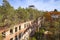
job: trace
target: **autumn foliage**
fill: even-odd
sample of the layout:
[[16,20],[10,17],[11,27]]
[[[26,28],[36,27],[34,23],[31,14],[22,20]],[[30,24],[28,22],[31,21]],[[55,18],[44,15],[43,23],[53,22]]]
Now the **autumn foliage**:
[[51,15],[60,15],[60,12],[56,11],[51,11],[49,12],[45,12],[44,16],[46,19],[47,20],[52,20],[52,19]]

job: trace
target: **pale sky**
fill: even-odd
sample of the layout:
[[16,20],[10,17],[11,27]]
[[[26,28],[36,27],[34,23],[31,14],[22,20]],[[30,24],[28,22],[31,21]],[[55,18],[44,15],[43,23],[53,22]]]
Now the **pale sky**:
[[[34,5],[36,9],[40,10],[44,10],[47,11],[45,10],[50,11],[56,9],[60,11],[60,0],[8,0],[8,1],[16,10],[18,7],[22,7],[25,8],[29,6],[30,5]],[[2,5],[2,0],[0,0],[0,5]]]

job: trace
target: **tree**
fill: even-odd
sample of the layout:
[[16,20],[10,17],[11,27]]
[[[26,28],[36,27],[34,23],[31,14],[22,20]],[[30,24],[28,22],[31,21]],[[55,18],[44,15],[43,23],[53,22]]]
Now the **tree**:
[[36,10],[38,9],[26,8],[26,9],[19,7],[19,8],[15,10],[9,3],[8,0],[3,0],[2,6],[0,6],[0,26],[2,26],[7,24],[10,25],[8,24],[13,24],[18,23],[22,21],[22,22],[25,21],[32,20],[38,18],[40,15],[40,11]]
[[16,11],[17,11],[17,16],[18,14],[19,19],[24,20],[24,21],[29,20],[29,14],[27,10],[23,8],[19,7]]
[[[1,7],[0,5],[0,12],[1,10],[0,14],[1,18],[0,24],[4,25],[8,24],[6,23],[10,24],[11,22],[10,18],[11,19],[12,18],[13,20],[12,16],[14,15],[14,9],[9,3],[7,0],[3,0],[3,3]],[[9,21],[10,23],[8,23]],[[0,26],[1,26],[2,25],[0,25]]]
[[54,9],[54,12],[57,12],[57,9]]

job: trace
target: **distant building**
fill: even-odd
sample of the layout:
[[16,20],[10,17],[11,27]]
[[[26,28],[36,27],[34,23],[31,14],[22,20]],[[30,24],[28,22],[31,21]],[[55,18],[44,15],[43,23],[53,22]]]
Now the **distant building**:
[[33,5],[29,5],[29,8],[31,8],[35,9],[35,6]]
[[60,15],[51,15],[52,18],[59,18]]
[[33,5],[29,5],[29,7],[36,7]]

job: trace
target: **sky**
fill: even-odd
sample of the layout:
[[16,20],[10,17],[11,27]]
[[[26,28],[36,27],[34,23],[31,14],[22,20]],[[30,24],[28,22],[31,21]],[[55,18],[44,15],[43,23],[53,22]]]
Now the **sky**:
[[[12,7],[13,6],[16,10],[18,7],[23,7],[24,8],[28,7],[30,5],[34,5],[36,9],[41,10],[47,11],[51,11],[55,9],[59,10],[60,12],[60,0],[8,0],[8,1]],[[0,0],[0,5],[2,5],[2,0]]]

